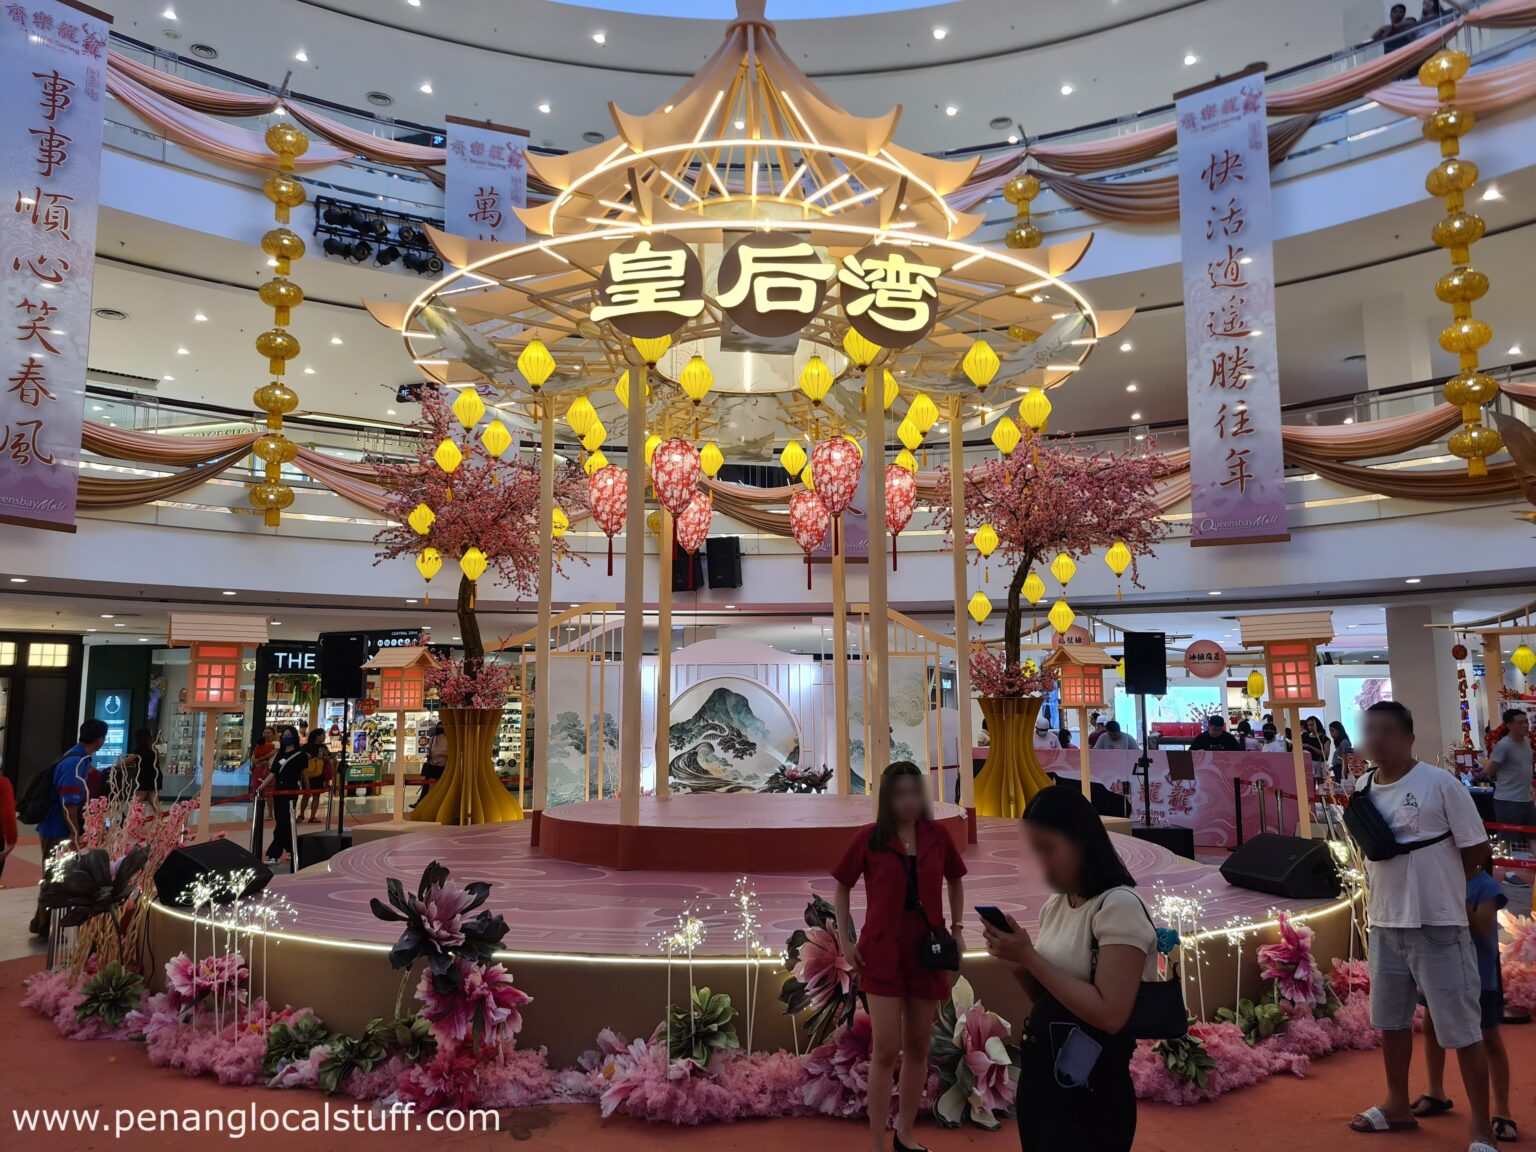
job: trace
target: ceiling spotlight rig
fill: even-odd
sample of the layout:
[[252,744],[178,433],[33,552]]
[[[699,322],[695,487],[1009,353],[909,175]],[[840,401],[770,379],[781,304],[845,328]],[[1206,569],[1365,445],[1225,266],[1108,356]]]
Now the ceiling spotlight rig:
[[442,260],[428,240],[427,225],[443,228],[443,220],[409,214],[368,208],[332,197],[316,197],[314,235],[321,240],[321,248],[326,254],[359,263],[372,259],[374,266],[385,267],[396,262],[419,275],[440,276],[444,268]]

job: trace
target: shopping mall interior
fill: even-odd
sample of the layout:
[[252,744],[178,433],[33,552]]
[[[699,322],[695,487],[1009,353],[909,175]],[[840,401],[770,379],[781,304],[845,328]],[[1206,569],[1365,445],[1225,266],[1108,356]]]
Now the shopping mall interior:
[[[0,264],[7,344],[0,420],[0,1020],[29,1057],[0,1079],[21,1148],[77,1143],[23,1109],[90,1067],[105,1111],[173,1102],[186,1116],[116,1120],[119,1140],[207,1147],[207,1117],[246,1110],[258,1139],[297,1148],[408,1142],[400,1114],[476,1147],[507,1130],[548,1147],[862,1141],[871,1087],[903,1052],[891,1123],[897,1148],[987,1145],[1048,1149],[1133,1146],[1104,1116],[1129,1106],[1135,1147],[1258,1146],[1406,1128],[1381,1079],[1379,957],[1386,875],[1355,820],[1365,773],[1392,773],[1383,724],[1412,730],[1403,763],[1448,781],[1485,852],[1499,1009],[1482,1020],[1494,1095],[1412,1074],[1414,1148],[1479,1146],[1534,1125],[1536,934],[1531,919],[1536,624],[1536,0],[1092,0],[1067,6],[986,0],[265,0],[14,0],[0,11]],[[1093,811],[1158,928],[1158,981],[1181,991],[1189,1022],[1168,1035],[1110,1029],[1083,1090],[1120,1102],[1075,1121],[1060,1058],[1040,1086],[1041,1004],[1071,999],[1023,969],[979,907],[1046,942],[1064,882],[1030,852],[1053,797]],[[946,862],[958,956],[930,1033],[911,1027],[913,991],[875,994],[877,930],[843,940],[875,900],[876,865],[848,885],[848,843],[883,845],[919,796]],[[260,1127],[260,1109],[312,1109],[310,1131]],[[365,1138],[332,1126],[344,1100],[375,1126]],[[886,1043],[904,996],[909,1040]]]

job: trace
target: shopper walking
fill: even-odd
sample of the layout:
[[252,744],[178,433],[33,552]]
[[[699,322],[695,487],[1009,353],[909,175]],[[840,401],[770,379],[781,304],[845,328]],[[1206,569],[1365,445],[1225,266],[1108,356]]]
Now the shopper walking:
[[[866,994],[873,1035],[867,1089],[870,1147],[883,1152],[896,1064],[901,1062],[894,1152],[921,1150],[912,1137],[915,1118],[927,1082],[929,1041],[939,1003],[950,996],[949,972],[924,966],[919,956],[932,934],[945,935],[943,911],[946,893],[950,917],[947,934],[954,939],[956,954],[963,949],[962,919],[964,862],[949,833],[931,818],[923,775],[916,765],[906,761],[890,764],[881,776],[875,824],[860,829],[833,873],[837,932],[843,954],[858,975],[862,992]],[[864,923],[855,943],[851,910],[851,889],[864,880],[866,908]]]
[[317,728],[310,732],[308,740],[302,747],[309,759],[304,771],[302,788],[311,794],[300,797],[296,812],[296,823],[320,823],[321,790],[329,790],[334,779],[333,758],[323,733]]
[[[50,775],[51,806],[48,813],[38,825],[42,863],[45,867],[51,855],[60,847],[77,839],[83,827],[81,811],[87,797],[87,778],[93,767],[92,757],[103,745],[108,730],[106,722],[91,717],[81,724],[77,742],[46,770]],[[40,898],[28,928],[34,936],[47,935],[50,916]]]
[[[1493,802],[1497,823],[1536,827],[1536,804],[1532,803],[1533,758],[1528,714],[1521,708],[1509,708],[1502,717],[1505,733],[1495,744],[1483,765],[1484,772],[1494,780]],[[1526,852],[1529,847],[1529,836],[1524,833],[1507,833],[1507,837],[1517,851]],[[1512,871],[1505,876],[1510,882],[1523,886],[1531,882],[1518,871]]]
[[1470,793],[1451,772],[1415,759],[1412,714],[1400,702],[1380,701],[1366,711],[1365,749],[1374,769],[1363,778],[1352,803],[1372,805],[1399,849],[1397,854],[1367,861],[1371,1022],[1381,1033],[1387,1092],[1384,1102],[1358,1113],[1349,1125],[1358,1132],[1377,1133],[1417,1127],[1408,1094],[1415,1010],[1421,993],[1434,1020],[1439,1044],[1455,1051],[1468,1098],[1470,1152],[1492,1152],[1487,1063],[1482,1038],[1477,962],[1466,914],[1466,878],[1492,859],[1489,845]]
[[276,862],[296,852],[294,833],[294,796],[289,794],[301,787],[309,757],[300,743],[297,728],[285,726],[280,730],[273,772],[263,781],[262,789],[273,794],[274,835],[265,855],[268,860]]
[[1150,916],[1094,807],[1074,786],[1058,785],[1040,791],[1024,812],[1024,836],[1053,895],[1044,903],[1035,940],[1009,916],[1007,932],[984,923],[984,936],[989,953],[1009,964],[1032,1006],[1022,1041],[1017,1116],[1022,1152],[1127,1152],[1133,1145],[1138,1109],[1129,1067],[1136,1041],[1125,1032],[1143,980],[1157,979],[1156,933]]

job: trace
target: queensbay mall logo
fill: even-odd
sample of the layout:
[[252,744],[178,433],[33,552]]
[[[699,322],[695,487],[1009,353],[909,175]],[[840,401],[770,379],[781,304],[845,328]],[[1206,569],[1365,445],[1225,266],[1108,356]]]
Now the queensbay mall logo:
[[[729,244],[719,264],[714,302],[738,328],[758,336],[781,339],[799,331],[820,313],[835,285],[844,319],[867,340],[883,348],[905,348],[924,338],[936,324],[940,268],[915,260],[907,249],[874,243],[834,264],[803,238],[787,232],[754,232]],[[601,303],[590,313],[593,321],[608,321],[627,336],[648,340],[673,333],[705,310],[704,273],[694,250],[674,236],[659,234],[633,238],[609,255],[597,284]]]

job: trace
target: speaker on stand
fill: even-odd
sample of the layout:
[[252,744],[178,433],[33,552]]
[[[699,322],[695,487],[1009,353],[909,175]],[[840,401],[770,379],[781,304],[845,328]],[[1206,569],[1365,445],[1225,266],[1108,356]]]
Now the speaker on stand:
[[1133,769],[1133,775],[1142,777],[1143,805],[1143,822],[1132,827],[1133,834],[1144,839],[1143,830],[1150,833],[1153,828],[1151,816],[1150,759],[1148,748],[1148,730],[1146,710],[1146,695],[1164,695],[1167,690],[1167,657],[1166,634],[1161,632],[1125,632],[1123,636],[1126,692],[1138,696],[1138,712],[1140,720],[1140,754]]
[[738,588],[742,586],[740,541],[739,537],[711,537],[706,542],[709,588]]
[[[366,675],[362,667],[368,658],[366,641],[363,635],[352,633],[320,633],[319,638],[320,695],[324,698],[344,700],[342,747],[337,760],[337,822],[335,832],[311,833],[304,837],[295,836],[295,866],[304,866],[303,856],[310,854],[299,847],[304,840],[316,841],[311,851],[319,854],[314,862],[328,858],[350,844],[350,835],[344,832],[344,818],[347,793],[350,735],[351,703],[366,695]],[[323,846],[319,841],[323,837],[327,843]]]

